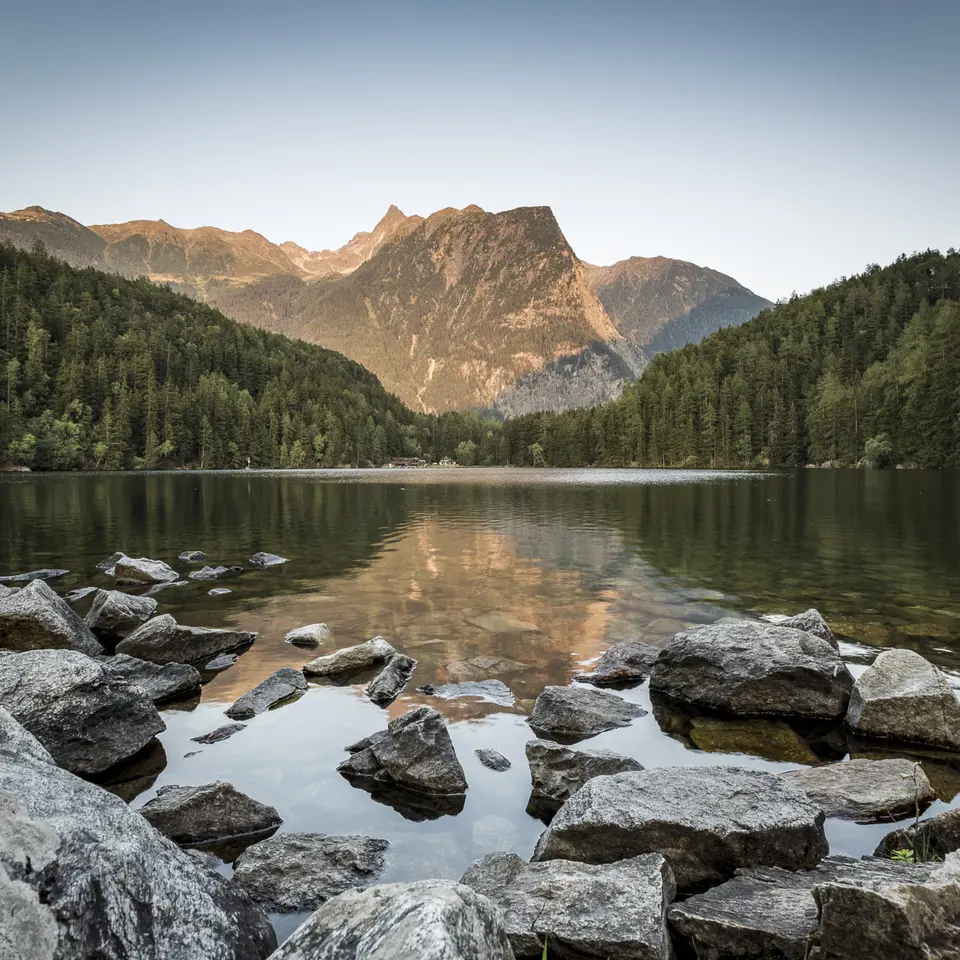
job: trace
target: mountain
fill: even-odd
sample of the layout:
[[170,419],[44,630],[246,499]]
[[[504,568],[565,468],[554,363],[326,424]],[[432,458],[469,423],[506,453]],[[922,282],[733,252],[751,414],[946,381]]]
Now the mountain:
[[685,261],[659,257],[647,258],[633,257],[606,267],[585,264],[587,280],[620,333],[642,348],[648,356],[698,342],[718,329],[741,324],[773,305],[723,273]]
[[37,205],[9,213],[0,213],[0,243],[5,242],[20,248],[29,249],[39,242],[54,256],[75,267],[103,267],[106,242],[96,233],[65,214],[49,211]]

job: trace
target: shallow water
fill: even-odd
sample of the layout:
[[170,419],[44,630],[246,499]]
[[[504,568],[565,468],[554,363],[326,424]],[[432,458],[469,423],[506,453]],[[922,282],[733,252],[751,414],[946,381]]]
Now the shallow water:
[[[283,567],[163,589],[159,608],[186,623],[256,630],[261,636],[236,665],[211,679],[199,701],[166,709],[162,744],[117,789],[138,807],[164,785],[224,779],[281,811],[283,830],[370,834],[392,841],[384,880],[458,876],[473,859],[498,848],[529,854],[544,825],[525,812],[530,782],[523,749],[531,734],[524,718],[544,684],[566,683],[614,642],[635,637],[660,645],[682,627],[728,616],[793,613],[816,605],[843,639],[855,670],[880,646],[910,646],[954,673],[960,666],[960,476],[947,473],[820,471],[770,474],[664,471],[422,470],[21,476],[0,474],[0,575],[56,565],[72,572],[51,584],[57,589],[113,584],[94,565],[114,550],[166,560],[184,575],[191,569],[175,560],[183,549],[203,549],[215,564],[242,564],[258,549],[290,558]],[[632,755],[647,767],[730,763],[776,771],[875,749],[849,740],[841,730],[798,730],[783,722],[731,720],[682,714],[651,699],[645,685],[622,693],[651,711],[632,725],[588,741]],[[335,771],[345,746],[420,702],[444,713],[471,788],[460,814],[415,820],[353,787]],[[313,686],[301,700],[255,718],[239,735],[202,747],[189,739],[227,722],[223,708],[280,666],[299,666],[317,654],[282,642],[288,629],[320,620],[333,630],[321,653],[380,634],[419,662],[413,683],[386,712],[366,700],[361,686]],[[505,678],[517,701],[512,707],[473,700],[444,701],[417,693],[414,687],[451,680],[446,665],[478,655],[498,655],[523,664]],[[868,854],[889,827],[829,821],[828,832],[834,852]],[[960,759],[924,758],[925,767],[941,798],[931,812],[953,805],[960,788]],[[478,747],[494,747],[514,762],[503,774],[482,767],[472,753]],[[300,917],[275,918],[281,936],[293,929]],[[228,587],[230,594],[209,597],[212,586]]]

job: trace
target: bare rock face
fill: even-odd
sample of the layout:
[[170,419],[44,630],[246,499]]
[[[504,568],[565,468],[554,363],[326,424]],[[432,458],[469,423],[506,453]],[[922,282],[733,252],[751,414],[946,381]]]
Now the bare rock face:
[[417,665],[417,660],[401,654],[397,654],[389,659],[383,669],[366,688],[367,695],[372,702],[382,707],[386,707],[395,700],[412,677]]
[[627,641],[617,644],[606,651],[598,662],[594,672],[575,677],[576,681],[598,685],[625,686],[640,683],[648,677],[661,649],[639,641]]
[[802,791],[773,774],[733,767],[661,768],[592,778],[566,802],[538,842],[533,860],[566,859],[590,863],[609,862],[646,853],[662,852],[670,863],[680,892],[689,892],[727,880],[737,867],[780,866],[794,870],[812,868],[829,852],[823,829],[824,814]]
[[937,797],[920,764],[900,759],[883,760],[853,759],[847,762],[840,762],[785,772],[779,775],[800,788],[825,811],[826,816],[865,822],[898,820],[923,810]]
[[441,880],[426,880],[412,883],[386,884],[363,890],[349,890],[327,901],[274,954],[272,960],[436,960],[515,960],[498,910],[491,901],[463,885]]
[[232,719],[239,720],[248,719],[302,695],[308,685],[301,670],[286,667],[278,670],[240,698],[224,712]]
[[731,619],[681,632],[672,639],[654,665],[650,681],[650,689],[685,702],[735,714],[754,715],[787,715],[829,719],[841,717],[846,711],[854,681],[834,645],[808,632],[771,624]]
[[615,957],[619,960],[672,960],[673,952],[667,927],[666,910],[676,894],[671,869],[661,854],[649,854],[598,866],[562,860],[528,864],[515,854],[494,853],[472,864],[459,882],[492,899],[503,912],[503,923],[516,957],[541,960],[545,938],[550,957]]
[[302,626],[290,631],[285,635],[285,641],[297,646],[310,647],[320,646],[327,638],[330,632],[328,627],[324,622]]
[[164,562],[146,558],[133,558],[122,556],[114,564],[113,575],[117,583],[134,585],[168,583],[178,581],[179,574]]
[[52,648],[74,650],[90,655],[101,654],[103,648],[77,613],[42,580],[33,580],[25,587],[0,598],[0,647],[21,651]]
[[233,878],[253,900],[271,911],[284,912],[314,910],[327,900],[349,889],[369,886],[383,869],[389,841],[361,836],[329,836],[321,834],[296,833],[278,835],[258,843],[247,849],[236,862]]
[[320,657],[304,665],[303,671],[306,676],[333,676],[361,671],[385,662],[396,655],[397,651],[386,641],[379,636],[357,645],[340,649],[331,654]]
[[276,809],[255,800],[236,790],[232,785],[222,780],[199,786],[170,785],[159,789],[157,796],[140,808],[140,814],[163,834],[177,843],[187,845],[201,844],[226,838],[249,836],[275,830],[283,822]]
[[584,739],[615,728],[627,726],[636,718],[647,714],[644,709],[614,694],[577,686],[547,686],[537,698],[529,722],[536,732],[550,736],[557,736],[571,740]]
[[113,656],[101,658],[101,662],[108,672],[124,679],[129,683],[142,688],[154,703],[161,703],[167,701],[185,699],[199,693],[201,688],[201,675],[195,667],[185,664],[173,663],[160,665],[121,654],[117,654]]
[[37,650],[0,657],[0,705],[42,743],[60,765],[73,772],[85,775],[100,773],[137,753],[166,727],[147,692],[110,672],[102,663],[75,651]]
[[166,614],[150,619],[117,645],[117,653],[123,653],[156,663],[192,663],[210,659],[222,653],[248,646],[254,642],[258,634],[231,630],[203,628],[181,625],[171,616]]
[[960,702],[939,669],[917,653],[904,649],[885,650],[857,680],[852,692],[846,722],[851,731],[859,735],[941,747],[951,750],[960,750]]
[[157,601],[151,597],[134,596],[118,591],[98,590],[85,621],[90,630],[109,648],[113,649],[119,642],[152,617],[157,607]]
[[944,860],[949,854],[960,850],[960,809],[946,811],[917,824],[897,829],[886,835],[875,850],[874,855],[880,857],[890,857],[894,851],[907,850],[912,851],[918,860]]

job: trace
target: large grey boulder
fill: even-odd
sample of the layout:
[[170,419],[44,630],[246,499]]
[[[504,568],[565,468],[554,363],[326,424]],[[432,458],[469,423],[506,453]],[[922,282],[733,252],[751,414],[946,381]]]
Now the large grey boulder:
[[236,861],[233,878],[253,900],[271,911],[286,912],[315,909],[328,899],[349,889],[370,886],[382,870],[389,841],[359,836],[331,836],[320,834],[294,833],[275,836],[249,847]]
[[464,794],[468,784],[441,714],[423,705],[390,721],[386,729],[347,747],[351,755],[337,767],[346,778],[372,778],[422,793],[445,795]]
[[603,654],[592,673],[576,676],[575,680],[600,686],[608,685],[623,686],[640,683],[648,677],[662,649],[639,641],[624,641],[613,646]]
[[303,673],[295,668],[286,667],[278,670],[240,698],[225,711],[226,715],[232,719],[239,720],[251,718],[283,703],[302,696],[308,685]]
[[199,693],[201,688],[201,675],[195,667],[186,664],[174,663],[160,665],[122,654],[99,659],[107,671],[143,689],[154,703],[186,699]]
[[379,674],[368,684],[366,691],[368,698],[378,706],[385,707],[394,701],[412,677],[417,665],[417,660],[401,654],[397,654],[389,659]]
[[618,960],[672,960],[673,952],[665,914],[676,892],[672,872],[663,855],[652,854],[621,860],[612,864],[593,865],[562,860],[528,864],[515,854],[493,853],[471,865],[459,882],[490,898],[503,912],[503,923],[517,959],[541,960],[545,938],[550,957],[614,957]]
[[172,616],[164,614],[149,620],[118,644],[115,651],[157,663],[192,663],[210,659],[218,654],[248,646],[256,639],[257,633],[220,629],[203,628],[180,625]]
[[500,912],[491,901],[465,886],[442,880],[425,880],[412,883],[389,884],[345,892],[323,904],[274,954],[272,960],[434,960],[515,960],[503,925]]
[[558,806],[567,800],[589,780],[597,776],[644,770],[643,766],[634,759],[606,749],[588,748],[575,749],[548,741],[537,739],[527,743],[525,749],[531,775],[531,799],[535,801],[546,801]]
[[[82,956],[106,960],[194,960],[264,960],[276,946],[276,937],[264,913],[235,885],[203,867],[154,830],[144,819],[118,798],[54,765],[41,746],[23,731],[10,733],[14,721],[0,713],[0,845],[0,956],[26,960],[73,960]],[[13,753],[11,743],[21,744]]]
[[81,617],[42,580],[33,580],[25,587],[0,599],[0,647],[21,651],[52,648],[74,650],[90,655],[100,654],[104,650]]
[[0,657],[0,705],[42,743],[60,765],[73,772],[85,775],[97,774],[134,755],[166,727],[148,694],[110,671],[101,663],[79,652],[59,650],[36,650]]
[[846,762],[838,762],[781,773],[782,777],[799,787],[822,808],[826,816],[863,822],[897,820],[921,812],[937,797],[927,777],[918,763],[900,759],[883,760],[853,759]]
[[135,585],[149,584],[170,583],[178,580],[179,574],[164,562],[147,558],[132,558],[124,556],[116,560],[113,569],[113,575],[116,583]]
[[310,647],[320,646],[326,640],[330,633],[328,626],[324,623],[316,623],[302,626],[289,631],[285,636],[285,641],[297,646]]
[[705,767],[701,768],[661,768],[592,778],[565,803],[539,840],[534,853],[534,860],[566,859],[592,863],[610,862],[646,853],[661,852],[671,864],[679,891],[688,892],[727,880],[737,867],[780,866],[794,870],[812,868],[829,852],[823,828],[824,814],[800,789],[773,774],[733,767]]
[[830,643],[835,649],[839,649],[838,641],[822,616],[815,608],[811,608],[803,613],[777,621],[776,625],[799,630],[813,634]]
[[960,851],[960,809],[952,809],[906,827],[896,829],[884,837],[874,852],[877,857],[889,857],[896,851],[908,850],[919,860],[944,860],[949,853]]
[[152,617],[157,607],[157,601],[151,597],[133,596],[120,591],[98,590],[85,621],[90,630],[107,646],[112,649],[124,638]]
[[537,698],[529,722],[537,733],[572,740],[584,739],[618,727],[629,726],[635,718],[645,715],[647,711],[615,694],[578,686],[547,686]]
[[890,649],[880,654],[872,665],[858,677],[851,696],[846,718],[847,725],[854,733],[865,736],[960,750],[960,702],[940,670],[920,655],[908,649]]
[[654,665],[650,680],[650,689],[682,701],[730,713],[752,715],[789,715],[830,719],[844,716],[854,681],[834,645],[811,633],[771,624],[748,621],[725,620],[712,625],[699,627],[679,633],[669,643]]
[[318,658],[304,665],[303,671],[306,676],[331,676],[362,671],[383,663],[397,654],[395,648],[379,636],[357,645],[339,649],[333,653]]
[[156,796],[141,807],[139,813],[164,835],[179,844],[192,845],[207,843],[228,838],[249,836],[276,830],[283,821],[275,808],[261,803],[236,790],[231,784],[221,780],[198,786],[171,785],[160,788]]

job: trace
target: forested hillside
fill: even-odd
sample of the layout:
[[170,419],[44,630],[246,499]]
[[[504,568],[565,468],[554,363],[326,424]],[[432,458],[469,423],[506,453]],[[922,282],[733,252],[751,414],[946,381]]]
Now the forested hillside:
[[558,466],[639,464],[657,466],[793,466],[828,463],[853,465],[865,459],[878,466],[899,463],[922,467],[960,467],[960,254],[952,250],[945,255],[932,251],[901,258],[886,268],[872,266],[864,273],[777,305],[744,325],[719,331],[701,343],[656,357],[640,381],[628,388],[618,401],[590,410],[533,415],[506,423],[501,454],[515,464],[539,462]]
[[0,463],[51,469],[198,466],[210,468],[252,466],[273,467],[381,463],[393,456],[456,457],[494,459],[495,435],[477,414],[416,415],[385,390],[375,376],[338,353],[239,324],[210,308],[145,280],[130,281],[91,269],[79,270],[43,254],[0,245]]

